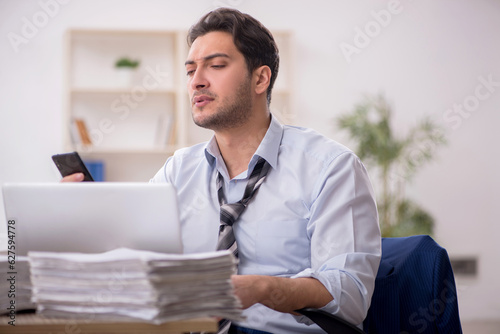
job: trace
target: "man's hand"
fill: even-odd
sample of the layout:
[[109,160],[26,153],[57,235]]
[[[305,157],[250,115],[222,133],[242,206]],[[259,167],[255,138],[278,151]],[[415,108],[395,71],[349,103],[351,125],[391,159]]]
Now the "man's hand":
[[306,307],[321,308],[330,302],[333,298],[326,288],[317,280],[313,278],[288,278],[258,275],[234,275],[231,277],[235,294],[241,302],[243,308],[245,309],[257,303],[260,303],[270,308],[280,312],[297,314],[293,311]]
[[61,179],[61,182],[79,182],[83,181],[84,177],[84,174],[82,173],[76,173],[74,174],[68,175]]
[[266,277],[268,276],[248,275],[233,275],[231,279],[235,294],[241,302],[243,310],[247,308],[267,297],[266,294],[267,289],[265,280],[261,279],[261,277]]

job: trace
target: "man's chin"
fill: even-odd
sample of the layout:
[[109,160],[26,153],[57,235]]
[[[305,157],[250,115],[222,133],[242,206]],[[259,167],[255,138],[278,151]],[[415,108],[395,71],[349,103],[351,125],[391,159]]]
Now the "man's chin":
[[200,117],[193,117],[194,124],[200,127],[208,129],[213,130],[213,121],[212,121],[209,119],[204,118]]

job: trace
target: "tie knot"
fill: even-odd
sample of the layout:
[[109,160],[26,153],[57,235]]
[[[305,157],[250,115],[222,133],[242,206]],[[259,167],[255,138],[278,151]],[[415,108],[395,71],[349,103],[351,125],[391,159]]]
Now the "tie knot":
[[220,222],[226,225],[232,226],[233,224],[244,210],[245,209],[245,205],[240,201],[238,202],[229,204],[225,204],[221,205],[220,210]]

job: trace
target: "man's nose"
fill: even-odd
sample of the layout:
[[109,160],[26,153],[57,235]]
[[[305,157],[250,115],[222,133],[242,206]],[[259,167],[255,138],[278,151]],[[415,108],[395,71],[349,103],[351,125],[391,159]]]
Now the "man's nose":
[[209,82],[205,75],[203,70],[201,69],[196,69],[191,79],[190,85],[191,85],[192,90],[197,90],[207,88],[209,87]]

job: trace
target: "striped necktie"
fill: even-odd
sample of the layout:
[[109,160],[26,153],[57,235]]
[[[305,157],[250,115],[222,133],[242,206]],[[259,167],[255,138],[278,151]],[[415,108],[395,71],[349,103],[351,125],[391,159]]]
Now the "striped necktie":
[[[270,166],[263,158],[259,158],[251,174],[242,199],[236,203],[227,204],[223,190],[224,180],[221,174],[219,172],[217,180],[218,196],[220,207],[220,223],[217,250],[224,250],[229,249],[238,258],[238,250],[236,240],[233,231],[233,224],[238,218],[247,206],[249,202],[256,192],[264,180],[269,170]],[[224,319],[219,322],[219,329],[218,334],[227,333],[231,324],[230,320]]]

